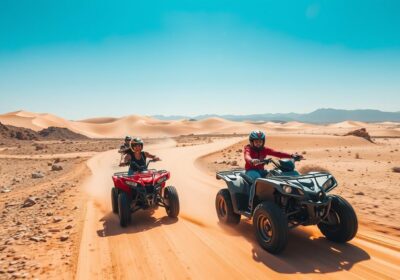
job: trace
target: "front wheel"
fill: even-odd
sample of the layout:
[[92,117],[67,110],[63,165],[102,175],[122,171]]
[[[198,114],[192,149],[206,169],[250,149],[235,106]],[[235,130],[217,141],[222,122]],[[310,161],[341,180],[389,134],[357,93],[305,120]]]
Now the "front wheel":
[[336,195],[332,195],[331,207],[329,212],[327,218],[318,224],[318,227],[324,236],[328,239],[335,242],[343,243],[349,241],[354,238],[357,232],[358,228],[358,222],[356,214],[354,210],[350,204],[343,198]]
[[130,223],[131,219],[131,211],[127,195],[123,192],[121,192],[118,196],[118,212],[119,216],[120,226],[125,227]]
[[282,211],[277,205],[271,202],[262,202],[255,208],[253,220],[253,225],[256,237],[261,247],[267,251],[273,254],[277,254],[284,250],[287,244],[288,236],[288,224],[286,215]]
[[164,200],[166,203],[166,211],[168,216],[172,218],[176,218],[179,214],[180,209],[179,198],[176,188],[173,186],[167,186],[164,191]]
[[113,213],[118,214],[118,192],[116,188],[114,186],[111,190],[111,195],[112,211]]
[[239,224],[241,217],[240,215],[235,213],[233,207],[230,194],[228,189],[221,189],[217,194],[215,203],[217,215],[220,222],[226,224],[232,225],[236,225]]

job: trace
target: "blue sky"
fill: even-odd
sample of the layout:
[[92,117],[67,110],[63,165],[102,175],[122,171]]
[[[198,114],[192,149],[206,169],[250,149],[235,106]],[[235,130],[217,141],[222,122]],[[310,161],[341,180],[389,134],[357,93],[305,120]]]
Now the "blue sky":
[[350,109],[369,108],[400,112],[400,1],[375,1],[169,1],[81,1],[0,0],[0,113],[21,109],[38,112],[48,112],[72,119],[100,116],[120,116],[130,114],[154,115],[240,114],[290,112],[302,113],[326,107]]

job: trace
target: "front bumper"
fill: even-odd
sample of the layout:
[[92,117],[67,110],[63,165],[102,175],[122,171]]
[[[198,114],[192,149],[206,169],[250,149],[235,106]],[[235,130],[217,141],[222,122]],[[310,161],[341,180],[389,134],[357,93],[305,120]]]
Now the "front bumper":
[[301,206],[307,208],[308,218],[307,224],[309,225],[313,225],[317,224],[322,220],[326,218],[329,213],[331,207],[332,199],[333,198],[327,197],[322,201],[314,201],[310,200],[306,201],[302,201],[300,202]]

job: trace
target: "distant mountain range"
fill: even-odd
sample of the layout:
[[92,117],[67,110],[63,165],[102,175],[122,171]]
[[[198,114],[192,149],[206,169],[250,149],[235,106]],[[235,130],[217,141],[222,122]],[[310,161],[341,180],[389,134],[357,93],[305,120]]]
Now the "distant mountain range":
[[209,115],[200,115],[193,117],[178,115],[171,116],[157,115],[152,116],[152,117],[163,120],[169,120],[188,119],[199,120],[213,117],[217,117],[234,121],[250,121],[254,122],[261,121],[286,122],[294,121],[310,123],[335,123],[349,120],[365,122],[382,122],[387,121],[400,122],[400,111],[396,112],[386,112],[378,110],[367,109],[353,110],[322,108],[309,113],[304,114],[292,113],[282,113],[272,114],[268,113],[262,114],[240,115],[219,115],[215,114]]

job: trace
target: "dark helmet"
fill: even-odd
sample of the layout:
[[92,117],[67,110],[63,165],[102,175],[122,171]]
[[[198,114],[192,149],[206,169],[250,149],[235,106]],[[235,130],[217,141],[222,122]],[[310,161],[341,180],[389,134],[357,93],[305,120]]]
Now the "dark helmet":
[[131,141],[131,145],[132,149],[135,145],[141,145],[143,148],[144,143],[143,143],[142,139],[141,139],[137,137],[137,138],[132,139]]
[[262,140],[263,142],[262,146],[266,145],[265,144],[265,137],[266,139],[264,132],[263,132],[259,130],[255,130],[251,132],[249,136],[249,140],[252,147],[255,148],[253,142],[255,140]]
[[125,142],[131,141],[132,139],[132,137],[130,136],[126,136],[125,138]]

